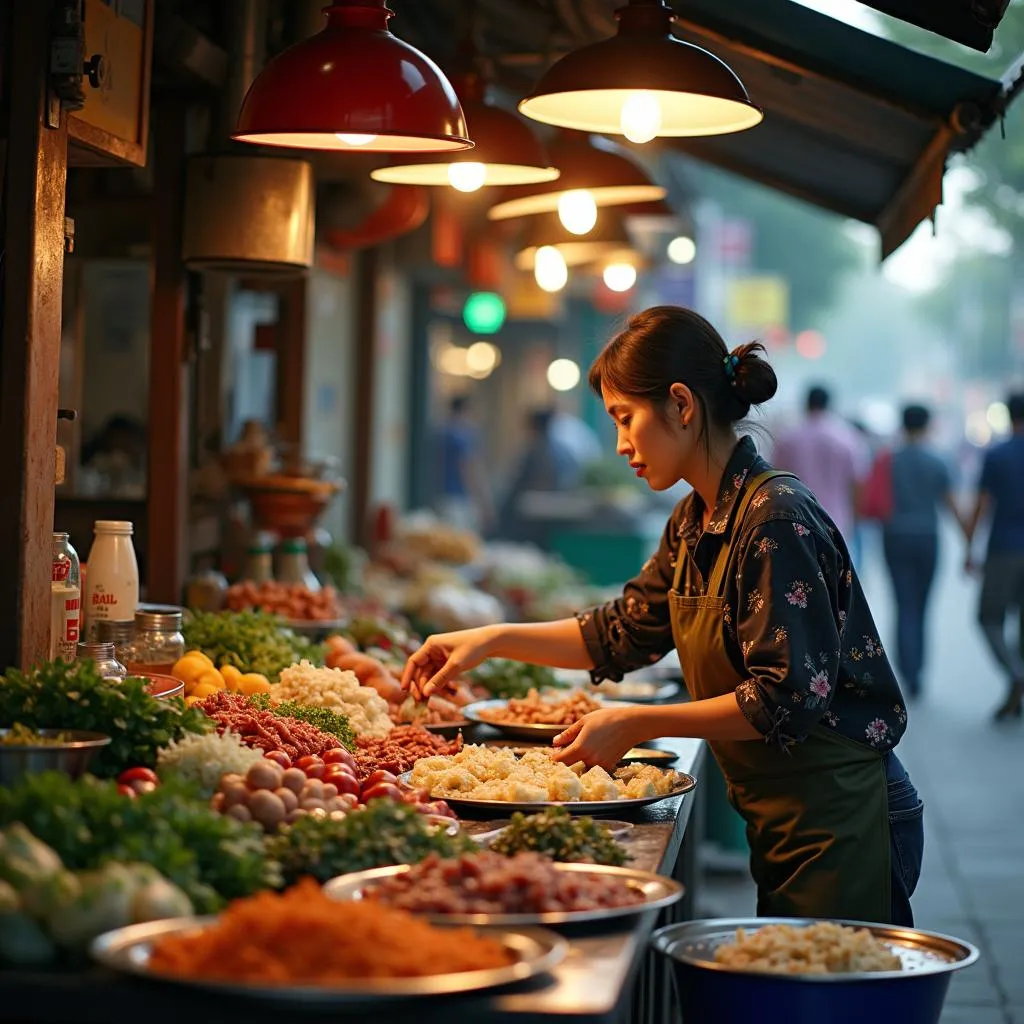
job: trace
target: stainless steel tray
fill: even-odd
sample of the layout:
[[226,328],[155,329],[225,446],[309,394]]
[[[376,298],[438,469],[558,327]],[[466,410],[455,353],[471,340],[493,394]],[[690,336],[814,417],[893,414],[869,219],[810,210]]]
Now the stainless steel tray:
[[[631,798],[603,801],[553,801],[519,802],[488,800],[477,800],[452,796],[431,795],[431,799],[442,799],[457,813],[487,814],[492,817],[505,817],[514,811],[533,812],[550,807],[563,807],[571,814],[599,817],[625,813],[688,793],[696,787],[696,779],[685,773],[678,773],[681,777],[680,785],[669,793],[636,799]],[[411,771],[399,776],[400,781],[410,783]]]
[[641,746],[632,748],[624,755],[620,763],[625,765],[632,764],[647,764],[659,767],[669,766],[678,760],[679,755],[675,752],[658,748]]
[[[612,839],[621,839],[627,836],[636,826],[631,822],[610,820],[602,820],[596,823],[605,829]],[[466,832],[472,840],[484,846],[488,846],[492,840],[504,832],[508,824],[484,832],[474,833]]]
[[556,934],[538,928],[520,929],[492,928],[485,932],[501,943],[517,958],[509,967],[420,977],[353,980],[350,984],[328,987],[279,985],[208,980],[157,973],[149,969],[148,963],[153,943],[161,937],[197,931],[213,923],[213,917],[185,917],[126,927],[98,936],[90,946],[91,955],[104,966],[120,972],[163,983],[284,1006],[288,1004],[325,1009],[391,1002],[403,999],[481,991],[523,981],[548,972],[565,957],[568,947],[566,941]]
[[[454,925],[479,925],[502,926],[582,924],[634,916],[671,905],[681,898],[684,889],[678,882],[653,873],[622,867],[575,863],[555,863],[555,870],[568,874],[593,874],[618,877],[643,895],[644,902],[622,907],[600,908],[582,911],[565,911],[524,914],[485,913],[473,914],[424,915],[433,922]],[[362,899],[377,881],[407,873],[411,869],[408,864],[364,871],[335,878],[324,884],[325,895],[341,901]]]
[[820,974],[784,974],[752,971],[716,962],[714,958],[718,947],[735,940],[738,927],[751,932],[769,924],[784,924],[802,928],[821,921],[812,919],[741,918],[698,920],[670,926],[655,933],[652,942],[655,949],[671,958],[696,967],[722,972],[776,978],[790,982],[821,984],[867,980],[904,978],[911,974],[938,973],[961,969],[974,963],[979,957],[978,949],[965,942],[936,932],[838,919],[832,923],[867,929],[899,957],[903,964],[903,971]]
[[[505,708],[508,704],[508,699],[492,699],[473,702],[463,708],[463,713],[469,721],[490,727],[506,737],[537,741],[553,738],[570,727],[564,724],[559,725],[542,723],[532,724],[517,724],[492,721],[481,716],[480,712]],[[596,697],[603,707],[618,708],[635,705],[623,700],[607,701]],[[566,694],[557,695],[555,699],[564,698]]]

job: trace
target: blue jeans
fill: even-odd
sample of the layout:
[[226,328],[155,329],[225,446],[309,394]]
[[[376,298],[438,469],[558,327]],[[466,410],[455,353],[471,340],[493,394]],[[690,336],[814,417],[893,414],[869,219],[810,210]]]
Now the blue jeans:
[[937,535],[931,534],[912,534],[896,535],[886,531],[884,535],[884,553],[892,581],[897,609],[897,668],[911,696],[918,696],[921,688],[921,675],[925,658],[925,622],[928,602],[936,570],[938,547]]
[[885,759],[890,829],[891,865],[891,924],[912,928],[914,922],[910,900],[920,877],[924,844],[923,821],[923,803],[906,770],[894,752],[890,752]]

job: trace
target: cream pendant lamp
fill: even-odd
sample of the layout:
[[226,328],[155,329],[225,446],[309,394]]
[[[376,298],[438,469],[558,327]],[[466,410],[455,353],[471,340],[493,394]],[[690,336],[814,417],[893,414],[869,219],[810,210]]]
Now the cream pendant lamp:
[[503,220],[546,213],[558,213],[567,230],[584,236],[593,227],[598,209],[608,206],[616,206],[654,201],[664,198],[667,190],[653,182],[640,166],[623,153],[594,145],[587,135],[563,131],[548,147],[549,158],[561,173],[556,181],[508,189],[488,212],[489,220]]
[[763,118],[763,112],[751,102],[742,82],[726,63],[702,48],[672,37],[672,8],[662,0],[632,0],[616,12],[619,27],[615,36],[572,52],[555,63],[518,107],[521,113],[539,122],[594,133],[621,135],[638,144],[659,137],[696,137],[732,133],[756,126]]
[[610,259],[617,254],[632,251],[633,246],[623,218],[616,209],[603,209],[599,213],[597,222],[593,230],[585,237],[578,237],[567,231],[554,213],[530,219],[520,246],[514,257],[514,264],[518,270],[534,271],[540,250],[551,248],[558,252],[567,267],[581,266]]

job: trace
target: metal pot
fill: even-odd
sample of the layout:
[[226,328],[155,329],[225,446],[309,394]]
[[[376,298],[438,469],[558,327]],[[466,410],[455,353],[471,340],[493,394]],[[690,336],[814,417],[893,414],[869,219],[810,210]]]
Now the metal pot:
[[952,972],[973,964],[979,957],[978,949],[957,939],[921,930],[847,921],[834,922],[868,929],[903,961],[903,971],[816,975],[793,975],[751,972],[714,962],[716,947],[734,940],[737,927],[751,932],[767,924],[785,924],[800,927],[817,923],[811,919],[748,918],[702,920],[671,925],[656,931],[652,938],[653,949],[671,959],[684,1024],[745,1024],[757,1020],[783,1020],[788,1024],[860,1024],[874,1020],[898,1021],[902,1024],[938,1024]]

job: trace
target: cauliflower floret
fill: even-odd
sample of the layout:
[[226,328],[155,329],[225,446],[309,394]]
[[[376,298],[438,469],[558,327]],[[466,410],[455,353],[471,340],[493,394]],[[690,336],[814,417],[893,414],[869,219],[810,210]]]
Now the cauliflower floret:
[[569,770],[563,768],[551,774],[547,781],[547,791],[551,800],[560,801],[572,801],[581,799],[582,787],[580,779]]
[[619,798],[619,790],[615,782],[604,769],[599,766],[595,766],[584,774],[581,779],[582,799],[588,801],[599,801],[614,800]]

